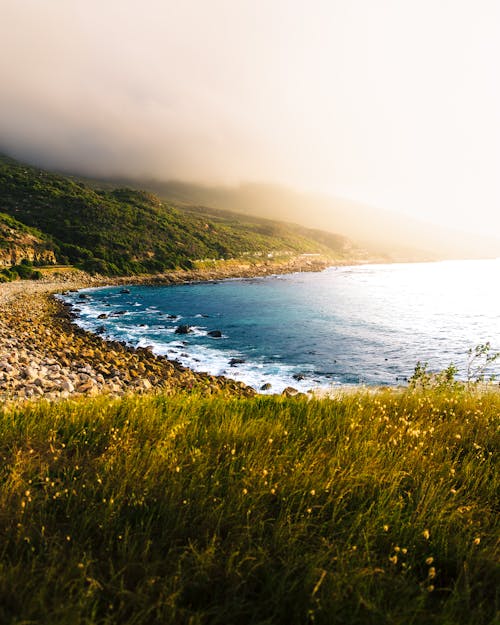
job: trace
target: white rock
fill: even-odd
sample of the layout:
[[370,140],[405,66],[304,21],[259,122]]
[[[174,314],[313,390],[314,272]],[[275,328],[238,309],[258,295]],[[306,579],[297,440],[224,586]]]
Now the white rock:
[[61,389],[69,393],[73,393],[75,389],[74,385],[72,384],[70,380],[66,379],[63,379],[61,385]]
[[37,373],[34,368],[28,366],[26,367],[25,367],[23,372],[26,379],[30,380],[34,380],[37,376]]

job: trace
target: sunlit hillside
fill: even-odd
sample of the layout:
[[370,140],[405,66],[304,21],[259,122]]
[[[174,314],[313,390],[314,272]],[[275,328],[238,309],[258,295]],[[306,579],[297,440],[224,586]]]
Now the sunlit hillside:
[[[352,260],[363,257],[363,252],[344,236],[267,219],[211,211],[188,206],[177,208],[148,192],[126,188],[93,188],[76,179],[20,163],[12,159],[0,156],[0,213],[6,213],[10,223],[26,228],[36,228],[47,241],[52,254],[52,262],[76,264],[91,272],[126,275],[159,272],[180,267],[191,267],[193,260],[236,258],[255,255],[290,256],[306,253],[322,254],[333,259]],[[0,228],[0,249],[11,244],[11,238]],[[30,260],[42,259],[43,255],[32,252]]]
[[234,211],[245,214],[294,222],[305,226],[344,234],[373,253],[388,255],[396,260],[434,260],[452,258],[494,258],[500,256],[500,241],[493,232],[491,238],[464,232],[454,228],[453,222],[446,228],[397,213],[337,197],[295,191],[278,185],[248,184],[237,187],[209,187],[178,182],[166,182],[143,180],[140,185],[157,193],[163,198],[181,204],[199,204]]

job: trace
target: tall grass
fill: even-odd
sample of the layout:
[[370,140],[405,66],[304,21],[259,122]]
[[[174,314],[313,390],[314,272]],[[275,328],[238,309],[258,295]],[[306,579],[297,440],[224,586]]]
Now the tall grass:
[[356,624],[492,624],[498,616],[498,476],[495,465],[499,439],[500,395],[452,391],[360,392],[323,400],[265,397],[241,400],[180,395],[28,405],[0,412],[0,622],[63,624],[297,624],[301,623]]

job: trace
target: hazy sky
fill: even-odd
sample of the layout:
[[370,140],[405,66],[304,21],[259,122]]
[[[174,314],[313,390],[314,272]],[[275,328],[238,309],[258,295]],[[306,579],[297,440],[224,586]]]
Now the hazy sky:
[[323,191],[444,223],[450,219],[462,229],[500,236],[500,0],[0,0],[0,150],[40,163],[94,175],[130,175],[218,183],[261,181],[283,183],[297,188]]

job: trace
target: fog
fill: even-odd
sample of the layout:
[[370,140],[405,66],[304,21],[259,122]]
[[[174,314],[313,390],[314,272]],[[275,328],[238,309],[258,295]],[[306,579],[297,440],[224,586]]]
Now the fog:
[[500,239],[500,87],[496,67],[500,54],[500,4],[495,0],[421,0],[412,3],[399,0],[182,0],[85,0],[0,0],[0,85],[0,151],[35,164],[96,177],[175,180],[212,185],[238,185],[242,183],[269,183],[346,198],[440,225],[451,224],[467,233],[486,234]]

